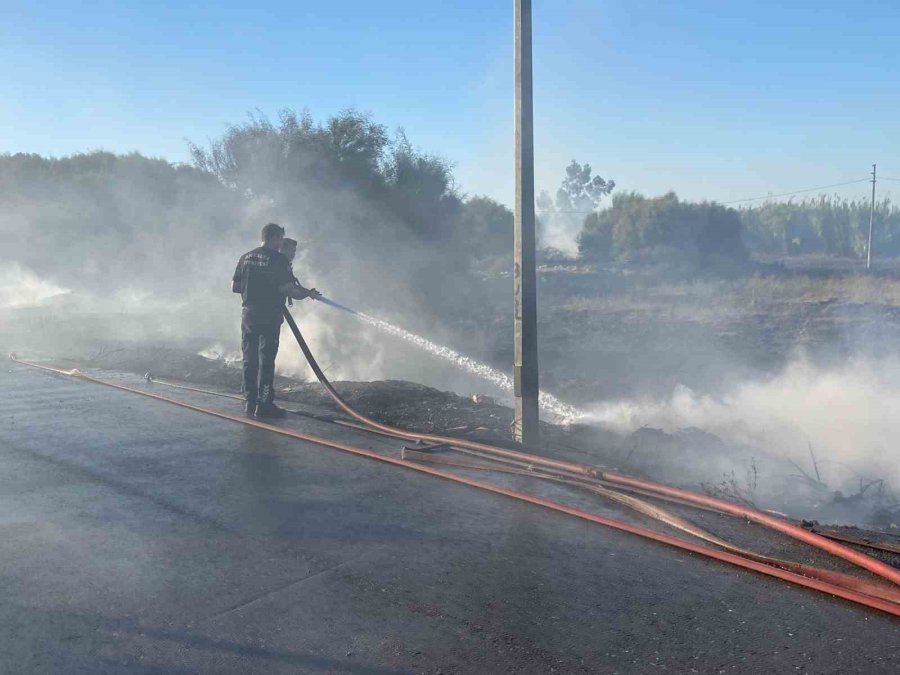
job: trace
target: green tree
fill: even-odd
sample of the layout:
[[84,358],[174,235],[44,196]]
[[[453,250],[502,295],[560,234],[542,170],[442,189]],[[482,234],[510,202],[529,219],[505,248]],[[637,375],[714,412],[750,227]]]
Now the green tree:
[[457,239],[463,236],[458,221],[461,211],[461,200],[456,192],[451,168],[448,162],[442,158],[415,150],[401,130],[384,163],[385,182],[389,190],[391,208],[415,234],[431,242],[443,242],[455,247]]
[[[276,124],[257,114],[241,125],[230,126],[222,137],[205,148],[191,146],[196,167],[209,171],[236,192],[266,204],[268,218],[286,224],[293,233],[317,243],[308,249],[305,264],[334,277],[334,292],[357,298],[371,308],[395,303],[403,296],[414,296],[406,305],[416,301],[436,311],[461,311],[473,292],[469,234],[465,230],[463,201],[456,189],[449,161],[416,149],[401,130],[391,139],[382,125],[353,110],[347,110],[319,124],[306,113],[282,112]],[[440,279],[454,278],[454,293],[449,293]]]
[[513,247],[514,215],[507,207],[486,196],[477,196],[467,199],[463,204],[461,218],[461,232],[463,233],[465,249],[468,255],[477,260],[493,256],[510,256]]
[[656,255],[663,250],[680,252],[678,257],[684,260],[685,254],[702,265],[714,254],[739,259],[746,255],[741,238],[741,223],[739,215],[735,210],[713,203],[695,203],[681,202],[673,192],[652,199],[632,192],[615,194],[609,207],[586,217],[579,239],[579,253],[584,258],[594,260],[628,259]]
[[541,245],[558,249],[565,253],[574,254],[577,250],[577,237],[585,217],[597,209],[603,197],[609,195],[615,187],[615,182],[593,174],[590,164],[581,165],[573,159],[566,168],[565,176],[556,192],[555,200],[545,191],[541,192],[536,201],[538,221],[538,240]]
[[[816,253],[842,257],[861,257],[866,255],[868,228],[871,205],[868,199],[850,200],[828,195],[821,195],[800,201],[770,202],[741,209],[739,213],[749,248],[756,254],[769,255],[792,255]],[[886,198],[875,204],[874,225],[874,248],[881,255],[900,255],[900,210]]]
[[592,175],[592,169],[590,164],[581,165],[573,159],[566,168],[566,175],[556,195],[556,208],[562,210],[589,211],[597,208],[602,198],[610,194],[615,187],[615,182],[611,180],[607,181],[598,175]]

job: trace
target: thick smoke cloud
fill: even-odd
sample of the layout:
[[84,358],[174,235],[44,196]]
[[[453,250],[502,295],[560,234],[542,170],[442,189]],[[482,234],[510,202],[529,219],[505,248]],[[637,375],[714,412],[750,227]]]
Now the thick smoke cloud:
[[68,294],[70,291],[38,277],[33,273],[24,269],[17,263],[8,263],[0,272],[0,310],[38,306],[54,298]]
[[[111,342],[124,339],[171,340],[234,351],[238,344],[238,300],[226,290],[238,255],[257,245],[261,224],[279,221],[302,245],[294,268],[301,281],[342,302],[383,316],[439,339],[454,339],[446,327],[484,297],[474,265],[501,251],[506,258],[511,231],[497,235],[496,229],[511,226],[511,214],[502,206],[484,198],[467,200],[456,192],[449,164],[415,149],[401,132],[390,139],[384,127],[351,110],[319,124],[308,116],[285,112],[275,124],[259,116],[232,127],[206,148],[192,146],[196,166],[174,166],[162,160],[97,152],[57,159],[28,155],[0,156],[0,277],[4,307],[44,305],[44,314],[62,322],[89,315],[76,332],[79,339]],[[439,370],[428,358],[393,342],[376,340],[361,324],[305,301],[294,310],[317,344],[324,362],[334,364],[329,374],[360,379],[411,373],[418,364],[426,374]],[[72,332],[63,341],[40,335],[45,351],[71,347]],[[303,371],[287,348],[280,363],[287,373]],[[3,332],[8,333],[14,320],[4,315]],[[404,362],[392,370],[382,366]]]
[[879,360],[855,359],[838,366],[817,365],[806,359],[797,359],[776,375],[742,383],[720,396],[699,394],[681,386],[667,399],[628,399],[608,402],[592,407],[588,419],[606,428],[625,433],[648,427],[675,433],[688,428],[701,429],[717,436],[726,442],[746,449],[746,455],[787,459],[793,466],[781,468],[791,474],[806,473],[817,478],[830,489],[852,494],[870,482],[884,480],[888,486],[900,486],[900,466],[894,442],[900,432],[900,361],[895,356]]
[[[448,162],[415,149],[401,133],[394,136],[365,116],[349,110],[323,123],[286,111],[276,123],[257,117],[230,128],[220,138],[194,150],[194,166],[174,166],[162,160],[97,152],[54,160],[31,155],[0,156],[0,343],[48,354],[81,355],[127,342],[163,345],[236,359],[239,345],[239,301],[227,288],[238,256],[256,245],[262,223],[279,222],[302,244],[294,266],[300,280],[340,302],[396,324],[504,371],[511,360],[509,255],[513,214],[493,200],[459,194]],[[836,366],[805,360],[759,368],[748,366],[700,324],[734,319],[736,332],[754,342],[753,317],[740,323],[746,308],[721,306],[720,286],[710,281],[707,294],[690,291],[690,309],[670,298],[646,324],[635,319],[643,303],[631,269],[619,276],[611,274],[541,276],[540,286],[543,382],[563,400],[581,404],[594,423],[627,434],[650,426],[674,433],[686,427],[702,429],[726,441],[703,479],[743,466],[732,449],[773,456],[809,468],[809,443],[819,459],[824,483],[850,492],[860,477],[880,477],[900,486],[900,465],[890,445],[900,414],[900,365],[883,354],[895,354],[895,342],[881,341],[882,357]],[[463,393],[486,393],[503,399],[508,393],[360,320],[306,300],[292,310],[328,373],[335,380],[407,379]],[[597,207],[613,186],[574,162],[556,201],[545,200],[545,243],[554,238],[555,217],[567,219],[557,246],[573,251],[574,218]],[[616,247],[615,228],[604,220],[648,200],[624,194],[593,219],[595,234],[610,231],[607,265]],[[288,333],[283,335],[279,372],[308,379],[311,374]],[[679,388],[669,397],[658,397],[676,381],[691,383],[698,391]],[[780,338],[792,313],[773,319]],[[714,397],[705,387],[713,377],[721,387]],[[617,373],[629,386],[617,390],[611,383]],[[777,282],[753,285],[769,295]],[[670,222],[637,217],[620,222]],[[678,369],[671,364],[680,352],[686,356]],[[736,286],[750,283],[735,270]],[[708,378],[697,377],[702,359]],[[699,479],[688,471],[677,480]],[[850,344],[873,343],[851,336]]]

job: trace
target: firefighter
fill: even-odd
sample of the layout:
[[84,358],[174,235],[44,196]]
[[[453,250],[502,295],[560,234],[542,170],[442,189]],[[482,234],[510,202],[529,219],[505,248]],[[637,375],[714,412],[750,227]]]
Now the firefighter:
[[274,370],[286,297],[298,300],[309,298],[315,299],[322,296],[315,288],[305,289],[294,277],[289,261],[280,251],[286,231],[279,225],[270,222],[262,228],[261,246],[241,256],[232,279],[232,292],[242,295],[242,320],[243,390],[246,400],[246,413],[259,418],[282,418],[286,413],[274,404]]
[[[284,237],[280,247],[280,251],[287,259],[290,266],[294,282],[299,283],[293,273],[293,262],[296,256],[298,243],[295,239]],[[293,300],[289,295],[287,301],[288,306],[293,306]]]

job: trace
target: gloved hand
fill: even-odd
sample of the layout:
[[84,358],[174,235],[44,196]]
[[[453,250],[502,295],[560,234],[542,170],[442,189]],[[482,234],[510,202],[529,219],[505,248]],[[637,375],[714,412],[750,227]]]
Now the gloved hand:
[[308,289],[308,296],[309,298],[314,300],[318,299],[322,297],[322,293],[320,292],[316,289],[314,288],[310,288],[312,289]]

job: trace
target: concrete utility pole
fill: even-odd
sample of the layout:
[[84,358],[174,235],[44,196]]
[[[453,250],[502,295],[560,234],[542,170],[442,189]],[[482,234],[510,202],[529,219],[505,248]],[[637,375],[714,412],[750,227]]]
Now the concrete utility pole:
[[867,256],[867,270],[871,270],[872,258],[873,228],[874,219],[875,203],[876,169],[876,164],[873,164],[872,175],[872,192],[870,214],[870,220],[868,237]]
[[516,441],[535,449],[539,443],[537,319],[536,294],[534,186],[532,50],[532,21],[531,0],[514,0],[515,64],[515,175],[516,179],[514,253],[514,310],[515,332],[514,388],[515,404],[514,433]]

